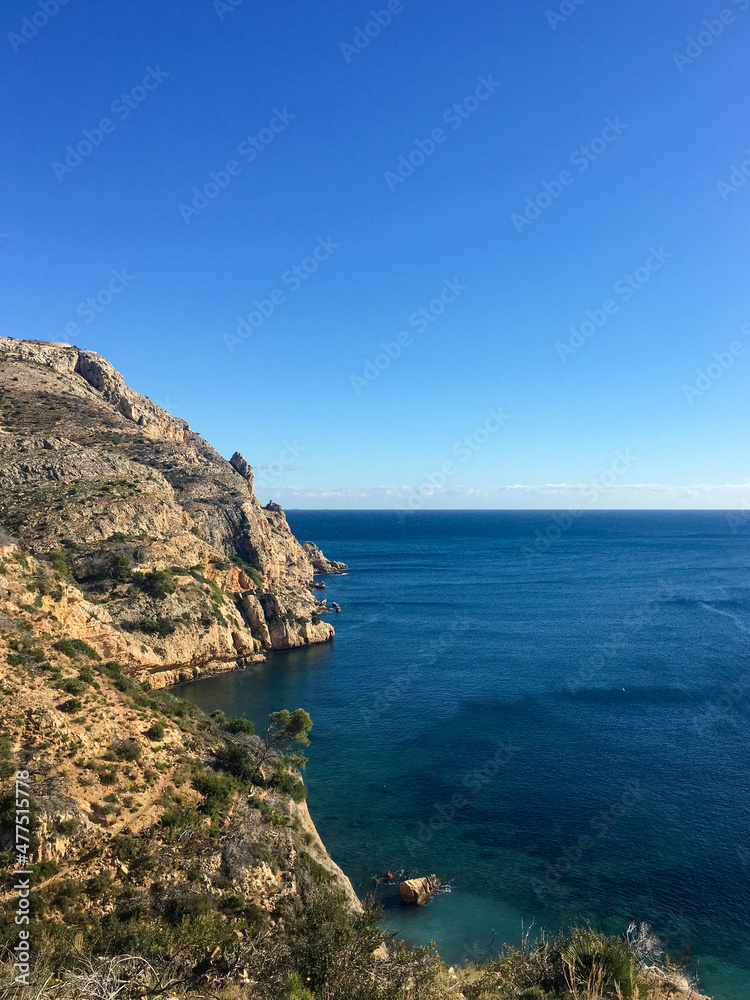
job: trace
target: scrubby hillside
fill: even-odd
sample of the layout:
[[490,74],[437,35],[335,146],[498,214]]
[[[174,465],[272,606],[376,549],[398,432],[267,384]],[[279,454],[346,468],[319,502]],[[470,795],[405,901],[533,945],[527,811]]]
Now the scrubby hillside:
[[[299,769],[309,721],[304,712],[277,714],[267,733],[256,736],[247,720],[206,715],[192,705],[131,679],[116,661],[106,661],[82,640],[62,638],[59,623],[43,617],[32,622],[11,608],[0,615],[0,766],[3,788],[0,804],[0,834],[3,868],[14,870],[15,799],[12,776],[20,769],[30,775],[33,832],[30,899],[33,990],[12,989],[12,996],[68,996],[74,981],[58,975],[61,969],[84,969],[94,956],[137,955],[139,975],[151,965],[170,981],[188,984],[263,982],[263,996],[274,996],[299,964],[299,949],[309,947],[310,921],[329,920],[366,941],[365,959],[376,964],[381,937],[357,900],[347,879],[326,853],[308,813]],[[15,545],[0,546],[0,585],[35,579],[39,565]],[[10,950],[17,942],[19,928],[14,922],[17,893],[10,879],[3,885],[0,913],[1,942]],[[201,971],[195,968],[208,950],[217,960]],[[101,996],[89,983],[79,996]],[[37,992],[46,977],[51,977],[45,992]]]
[[334,569],[314,546],[306,551],[290,531],[283,511],[274,503],[262,508],[254,495],[252,469],[239,453],[228,463],[183,422],[127,387],[116,369],[97,354],[68,346],[0,338],[0,525],[26,551],[43,560],[35,590],[26,603],[49,613],[49,596],[56,596],[68,634],[92,644],[105,658],[117,658],[128,671],[156,686],[259,659],[265,651],[330,640],[334,628],[320,617],[330,609],[310,593],[314,573]]

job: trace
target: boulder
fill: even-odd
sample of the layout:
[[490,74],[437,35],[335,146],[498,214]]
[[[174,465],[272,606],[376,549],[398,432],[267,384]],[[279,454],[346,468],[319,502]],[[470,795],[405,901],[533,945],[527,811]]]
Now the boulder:
[[406,905],[416,905],[421,906],[425,904],[427,900],[437,892],[438,888],[438,881],[436,875],[432,875],[410,879],[401,882],[399,887],[402,903]]
[[317,545],[310,541],[306,541],[302,547],[312,566],[314,573],[319,575],[326,574],[340,574],[346,571],[349,567],[345,563],[338,561],[327,559]]

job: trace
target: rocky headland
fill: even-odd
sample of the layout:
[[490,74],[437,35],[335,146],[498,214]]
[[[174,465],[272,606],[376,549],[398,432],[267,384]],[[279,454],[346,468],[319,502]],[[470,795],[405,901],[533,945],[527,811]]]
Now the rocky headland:
[[313,574],[342,573],[346,565],[328,560],[313,543],[299,544],[278,504],[260,505],[254,493],[252,468],[238,452],[228,462],[186,424],[129,388],[111,364],[97,354],[66,345],[0,338],[0,525],[23,550],[40,561],[36,572],[54,577],[54,595],[41,593],[28,620],[54,612],[67,636],[88,642],[106,659],[117,659],[130,674],[157,687],[258,661],[266,652],[326,641],[334,636],[333,626],[322,618],[331,609],[312,595]]

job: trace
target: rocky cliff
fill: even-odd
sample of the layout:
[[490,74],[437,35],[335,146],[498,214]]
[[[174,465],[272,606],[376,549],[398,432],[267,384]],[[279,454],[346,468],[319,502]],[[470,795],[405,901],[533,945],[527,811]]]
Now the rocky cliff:
[[121,661],[126,671],[156,687],[259,660],[266,651],[328,641],[335,631],[323,618],[329,608],[310,593],[314,573],[340,572],[344,564],[329,562],[314,545],[302,546],[292,534],[282,509],[273,502],[262,508],[254,493],[252,468],[238,452],[227,462],[185,423],[128,387],[113,366],[97,354],[68,345],[0,338],[0,525],[23,550],[38,559],[38,587],[25,612],[30,623],[52,613],[68,636],[90,643],[104,658]]

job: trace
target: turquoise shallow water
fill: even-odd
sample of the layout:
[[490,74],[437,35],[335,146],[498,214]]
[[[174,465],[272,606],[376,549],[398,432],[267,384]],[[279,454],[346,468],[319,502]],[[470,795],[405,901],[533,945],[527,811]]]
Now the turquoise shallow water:
[[401,909],[394,888],[381,890],[386,925],[414,941],[435,940],[448,961],[484,955],[504,941],[517,942],[528,924],[550,927],[587,920],[619,932],[632,920],[648,920],[676,955],[689,951],[706,990],[718,1000],[749,1000],[750,988],[750,522],[718,512],[590,512],[569,523],[538,512],[290,512],[290,524],[299,538],[315,540],[329,556],[349,562],[349,574],[327,579],[326,597],[342,605],[334,644],[277,654],[253,671],[229,673],[182,686],[179,692],[207,709],[246,714],[261,724],[276,707],[306,707],[315,721],[307,775],[311,811],[326,845],[364,896],[381,871],[436,873],[447,880],[447,889],[421,910]]

